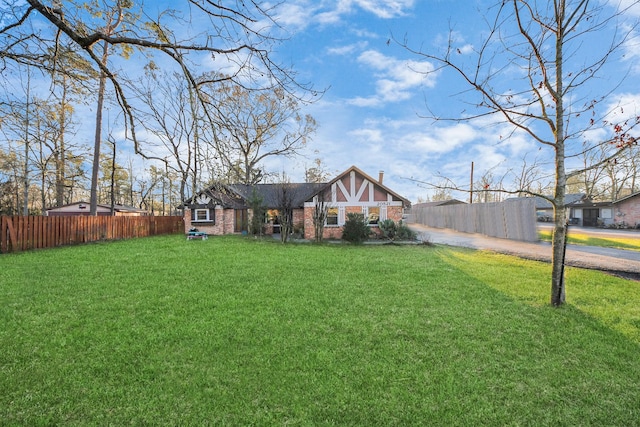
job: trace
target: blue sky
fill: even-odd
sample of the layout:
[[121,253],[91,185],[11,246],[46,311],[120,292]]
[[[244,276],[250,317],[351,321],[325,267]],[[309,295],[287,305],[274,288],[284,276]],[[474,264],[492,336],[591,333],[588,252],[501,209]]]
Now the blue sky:
[[[472,59],[486,32],[487,9],[500,1],[464,0],[286,0],[274,3],[273,14],[282,28],[283,42],[277,46],[274,58],[297,71],[299,81],[326,91],[320,100],[303,108],[303,113],[312,114],[319,126],[301,157],[293,159],[271,158],[262,165],[270,172],[288,174],[293,181],[303,180],[305,168],[312,166],[315,158],[320,158],[330,173],[339,173],[354,165],[376,178],[380,170],[385,172],[385,184],[413,202],[431,196],[434,191],[415,181],[441,184],[444,176],[461,186],[468,186],[472,161],[476,180],[489,171],[507,187],[524,162],[539,162],[543,170],[542,180],[550,181],[549,165],[552,153],[522,133],[512,133],[512,127],[488,117],[468,122],[436,121],[426,118],[430,109],[439,116],[460,117],[472,113],[477,97],[451,72],[442,70],[426,75],[422,72],[434,70],[435,64],[401,47],[395,40],[406,40],[412,48],[433,52],[439,52],[452,34],[457,57],[462,61]],[[579,96],[589,99],[602,89],[611,91],[599,109],[606,110],[615,105],[624,107],[625,114],[632,117],[640,116],[640,88],[637,83],[640,72],[640,46],[636,37],[624,45],[599,78],[586,85]],[[590,53],[606,46],[614,31],[611,26],[581,46],[568,65],[578,68],[587,62]],[[494,65],[504,90],[517,90],[510,84],[522,81],[527,74],[503,61],[505,57],[498,55]],[[620,33],[626,32],[628,21],[640,19],[640,3],[636,0],[592,0],[610,11],[608,4],[633,6],[617,24]],[[93,102],[86,106],[90,120],[84,120],[78,138],[92,142],[93,128]],[[167,6],[182,3],[157,1],[144,6],[151,15],[162,12]],[[595,141],[607,138],[607,130],[595,128],[585,136]],[[124,150],[119,163],[127,163],[127,144],[118,144]],[[126,72],[139,72],[141,68],[125,62]],[[202,61],[203,71],[218,64],[206,59]],[[120,117],[117,107],[111,106],[110,120]],[[468,201],[467,193],[453,192],[453,197]],[[201,32],[202,28],[184,28],[186,34]]]
[[[443,71],[424,76],[414,71],[433,70],[433,64],[399,46],[393,39],[407,39],[413,47],[435,52],[444,44],[452,28],[459,55],[465,56],[478,46],[486,26],[482,15],[493,2],[466,0],[337,0],[332,1],[288,0],[278,11],[279,22],[288,30],[291,37],[278,48],[278,58],[293,65],[301,80],[312,82],[317,89],[328,88],[322,99],[304,110],[316,118],[320,127],[307,148],[307,159],[270,161],[266,166],[273,170],[284,170],[293,177],[300,179],[306,165],[319,156],[331,171],[341,172],[353,164],[376,178],[379,170],[385,171],[385,184],[414,202],[431,194],[431,190],[419,185],[411,179],[433,183],[442,182],[441,176],[450,178],[460,185],[468,185],[471,165],[473,161],[476,178],[489,171],[499,178],[505,175],[504,185],[508,186],[511,168],[515,172],[524,162],[548,161],[550,152],[545,154],[535,142],[521,134],[510,135],[510,127],[488,119],[465,123],[434,121],[423,117],[428,115],[427,105],[438,114],[459,117],[465,107],[458,103],[460,92],[468,89],[451,73]],[[625,56],[614,64],[616,70],[631,69],[629,77],[612,95],[612,99],[623,99],[628,113],[635,111],[640,89],[636,83],[638,75],[633,66],[638,60],[632,45],[626,47]],[[511,78],[519,78],[518,70],[501,69],[506,85]],[[637,6],[627,14],[630,19],[640,16]],[[466,193],[453,193],[454,197],[467,200]]]

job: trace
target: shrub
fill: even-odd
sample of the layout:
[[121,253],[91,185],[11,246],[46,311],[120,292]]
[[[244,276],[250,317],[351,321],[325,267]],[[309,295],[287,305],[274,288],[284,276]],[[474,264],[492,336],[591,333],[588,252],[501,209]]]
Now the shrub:
[[397,224],[391,219],[385,219],[387,220],[380,221],[378,225],[382,234],[382,236],[390,240],[394,240],[397,234],[398,228]]
[[371,231],[365,219],[363,214],[352,213],[348,213],[346,222],[345,223],[343,229],[342,239],[349,242],[358,244],[361,243],[370,236]]
[[396,236],[398,240],[416,240],[417,238],[417,234],[401,221],[400,221],[397,227],[397,229]]
[[379,226],[382,233],[382,236],[390,240],[417,240],[417,234],[401,221],[397,223],[390,219],[387,219],[380,222]]
[[249,233],[253,235],[262,235],[263,231],[264,221],[266,212],[266,208],[263,204],[263,199],[261,195],[257,193],[256,189],[254,188],[250,197],[248,201],[251,209],[252,213],[251,221],[249,225]]

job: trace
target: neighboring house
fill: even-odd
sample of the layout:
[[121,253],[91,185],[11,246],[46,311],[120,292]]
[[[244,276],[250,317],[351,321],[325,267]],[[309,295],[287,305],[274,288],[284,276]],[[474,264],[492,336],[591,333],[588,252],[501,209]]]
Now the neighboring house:
[[[314,239],[313,214],[317,200],[324,200],[329,210],[324,230],[324,238],[340,238],[347,214],[353,212],[364,214],[372,228],[376,228],[380,220],[389,219],[400,221],[405,208],[410,206],[409,201],[391,190],[382,184],[382,173],[377,181],[353,166],[327,183],[306,183],[286,184],[292,198],[294,230],[304,230],[304,238]],[[184,203],[185,210],[184,219],[186,232],[194,228],[212,235],[239,233],[246,230],[251,215],[250,202],[255,192],[262,200],[267,212],[265,219],[265,233],[270,234],[279,232],[279,214],[277,210],[279,206],[283,184],[259,184],[252,186],[233,184],[216,184],[198,193],[194,198]]]
[[[544,197],[534,196],[536,213],[538,221],[548,222],[553,221],[553,206],[551,202]],[[576,219],[581,218],[580,213],[576,213],[574,209],[575,205],[587,202],[585,194],[579,193],[565,194],[565,206],[567,210],[567,219]],[[514,198],[510,198],[507,200],[515,200],[529,197],[516,197]]]
[[612,203],[614,209],[613,214],[613,223],[634,228],[639,228],[640,224],[640,192],[636,192],[620,199]]
[[[606,226],[616,226],[637,227],[640,223],[640,192],[636,192],[620,199],[616,201],[594,202],[588,198],[583,194],[568,194],[565,196],[567,212],[567,217],[571,224],[589,227]],[[549,221],[553,221],[553,209],[551,203],[547,200],[541,197],[535,197],[536,201],[536,209],[538,217]]]
[[574,204],[572,208],[573,217],[579,220],[575,223],[585,226],[609,226],[636,227],[640,224],[640,192],[637,192],[612,202],[591,202],[586,200],[581,203]]
[[[46,209],[46,216],[89,216],[90,212],[90,204],[82,201],[73,203],[59,207]],[[113,214],[115,216],[149,216],[148,212],[144,210],[129,206],[121,205],[114,205]],[[111,216],[111,205],[97,204],[97,216]]]

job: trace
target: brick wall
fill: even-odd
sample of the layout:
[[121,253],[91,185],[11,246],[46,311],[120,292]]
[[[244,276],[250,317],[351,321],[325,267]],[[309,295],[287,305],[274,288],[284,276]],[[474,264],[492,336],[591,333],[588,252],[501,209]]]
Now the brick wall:
[[234,226],[235,218],[233,209],[224,209],[220,207],[215,207],[215,223],[195,222],[192,223],[191,218],[191,210],[185,207],[184,214],[185,235],[193,227],[197,228],[199,231],[204,232],[210,235],[220,235],[232,233],[234,232]]
[[[314,208],[308,206],[304,211],[304,226],[305,231],[304,235],[307,240],[314,240],[313,212]],[[342,239],[343,226],[325,226],[323,232],[323,239]],[[387,219],[391,219],[396,223],[402,221],[403,209],[401,206],[387,206]],[[345,207],[345,215],[349,213],[355,213],[362,214],[362,207],[354,206],[354,207]],[[381,233],[378,227],[371,227],[372,231],[379,235],[382,234]]]
[[[305,212],[304,209],[294,209],[293,214],[293,226],[294,230],[297,230],[304,227],[306,232],[305,216]],[[313,234],[313,229],[312,232]]]
[[[234,233],[235,225],[235,211],[232,209],[224,209],[220,207],[216,207],[215,212],[215,224],[202,222],[196,222],[192,223],[191,218],[191,209],[185,208],[184,220],[185,228],[185,235],[193,226],[200,231],[205,232],[210,235],[221,235]],[[293,212],[293,221],[294,229],[298,229],[303,227],[307,230],[305,218],[305,211],[302,209],[295,209]],[[265,234],[273,234],[273,222],[265,223]],[[249,208],[248,213],[248,221],[251,222],[252,212]],[[311,227],[310,232],[313,239],[313,226],[311,221]]]
[[628,226],[633,227],[640,223],[640,197],[633,197],[617,204],[616,204],[613,212],[614,218],[614,222],[619,223],[624,221]]

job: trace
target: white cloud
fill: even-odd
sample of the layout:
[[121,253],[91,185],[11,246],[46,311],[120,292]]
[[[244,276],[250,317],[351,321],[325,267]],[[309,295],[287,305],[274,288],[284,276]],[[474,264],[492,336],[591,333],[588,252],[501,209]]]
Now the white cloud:
[[465,123],[459,123],[452,126],[444,127],[429,128],[424,132],[414,132],[406,136],[407,142],[415,152],[430,156],[439,155],[451,152],[475,140],[480,133],[470,125]]
[[401,60],[387,56],[375,50],[369,50],[362,53],[358,58],[358,62],[371,68],[377,78],[376,85],[376,95],[368,97],[358,97],[350,100],[351,105],[362,106],[376,106],[388,102],[397,102],[408,99],[415,94],[415,89],[421,86],[430,87],[435,86],[436,73],[432,64],[426,61]]
[[384,141],[383,135],[381,129],[368,129],[360,128],[349,132],[349,135],[361,140],[363,140],[372,143],[379,143]]
[[355,0],[352,2],[361,8],[376,15],[377,17],[387,19],[405,15],[407,10],[412,8],[414,4],[414,0]]
[[305,2],[301,3],[287,2],[289,3],[283,3],[276,15],[276,20],[278,24],[286,28],[293,29],[301,29],[306,27],[311,20],[315,9]]
[[370,13],[381,19],[390,19],[406,15],[415,6],[415,0],[327,0],[321,1],[294,0],[285,2],[278,6],[275,14],[277,22],[286,28],[293,30],[303,29],[314,22],[323,25],[332,25],[342,22],[344,17],[356,13],[360,10]]
[[640,3],[636,0],[607,0],[608,4],[618,10],[624,11],[625,15],[635,16],[636,17],[640,17]]
[[327,53],[335,55],[345,56],[350,55],[357,51],[359,51],[367,47],[367,42],[358,42],[360,43],[355,43],[347,45],[335,47],[328,48]]

